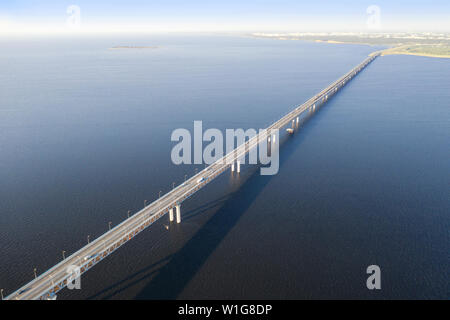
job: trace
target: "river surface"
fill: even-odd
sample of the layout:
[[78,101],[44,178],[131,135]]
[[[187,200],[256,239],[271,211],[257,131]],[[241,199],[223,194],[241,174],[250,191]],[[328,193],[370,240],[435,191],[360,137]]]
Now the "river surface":
[[[62,290],[58,299],[245,299],[408,298],[419,299],[450,299],[450,86],[450,60],[411,56],[387,56],[378,58],[319,109],[306,118],[293,136],[281,135],[280,170],[275,176],[261,176],[257,165],[244,165],[239,175],[227,172],[182,205],[182,224],[169,224],[166,216],[81,277],[82,290]],[[109,221],[115,225],[149,201],[157,199],[159,191],[166,192],[203,165],[174,165],[170,159],[172,130],[179,128],[193,129],[193,120],[203,120],[203,128],[265,128],[361,62],[376,47],[207,35],[156,35],[145,37],[34,38],[0,39],[0,287],[8,294],[32,279],[34,267],[39,275],[62,259],[62,249],[69,255],[107,230]],[[368,265],[380,265],[382,290],[368,291],[366,284]],[[159,48],[108,49],[114,46],[155,46]]]

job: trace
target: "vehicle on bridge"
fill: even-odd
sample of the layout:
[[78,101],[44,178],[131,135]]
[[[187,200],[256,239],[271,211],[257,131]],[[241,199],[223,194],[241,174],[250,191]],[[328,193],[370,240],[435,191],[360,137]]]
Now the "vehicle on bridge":
[[197,183],[200,183],[205,181],[204,177],[200,177],[197,181]]
[[82,260],[87,261],[96,257],[98,254],[94,254],[94,255],[84,257],[84,259]]

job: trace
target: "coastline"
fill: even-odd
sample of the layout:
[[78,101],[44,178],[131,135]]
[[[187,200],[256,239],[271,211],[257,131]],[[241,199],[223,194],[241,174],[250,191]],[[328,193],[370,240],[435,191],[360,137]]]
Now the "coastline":
[[156,49],[159,47],[157,46],[114,46],[109,48],[110,50],[119,49]]
[[[387,49],[381,51],[381,55],[408,55],[419,56],[435,58],[450,58],[450,54],[439,54],[427,52],[425,50],[421,52],[420,49],[418,52],[410,51],[408,50],[413,49],[417,49],[417,47],[411,46],[406,46],[402,45],[400,46],[399,46]],[[416,45],[420,48],[421,45]]]
[[[296,40],[320,43],[339,44],[368,45],[366,46],[384,46],[388,48],[378,51],[382,56],[387,55],[409,55],[436,58],[450,58],[450,42],[448,38],[444,40],[440,39],[438,43],[431,43],[433,39],[424,40],[420,42],[416,39],[412,40],[411,38],[395,38],[394,42],[393,36],[385,33],[384,38],[375,38],[367,36],[360,37],[361,41],[357,41],[360,39],[355,39],[356,35],[348,36],[348,42],[346,36],[337,34],[333,35],[322,35],[306,34],[302,35],[292,34],[271,34],[253,33],[251,37],[279,40]],[[320,39],[317,37],[325,37],[325,39]],[[329,39],[333,37],[338,39]]]
[[383,52],[382,51],[381,56],[392,55],[409,55],[426,57],[439,58],[444,58],[449,59],[450,57],[450,55],[436,55],[424,53],[414,53],[402,52],[398,52],[392,51],[394,52]]

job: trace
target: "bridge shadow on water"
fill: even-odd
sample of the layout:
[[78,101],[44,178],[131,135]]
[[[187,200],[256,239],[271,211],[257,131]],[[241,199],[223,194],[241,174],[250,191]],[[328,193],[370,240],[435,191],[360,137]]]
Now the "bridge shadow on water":
[[178,296],[189,281],[197,272],[207,259],[229,232],[236,224],[242,215],[250,206],[268,182],[270,178],[252,174],[248,180],[242,185],[238,191],[230,194],[223,204],[205,224],[201,228],[178,252],[174,253],[171,259],[166,265],[161,268],[159,272],[135,298],[138,299],[174,299]]
[[[166,262],[171,261],[172,255],[168,255],[168,256],[132,274],[110,286],[109,286],[94,294],[88,297],[87,300],[100,299],[109,299],[120,293],[125,291],[129,288],[146,279],[153,277]],[[183,221],[187,221],[195,217],[223,204],[230,196],[228,194],[212,201],[206,203],[194,209],[189,211],[185,214],[183,214]]]
[[[170,261],[171,255],[170,255],[138,271],[118,282],[110,286],[103,289],[95,294],[88,297],[87,300],[100,299],[109,299],[122,292],[143,280],[151,277],[158,272],[158,266]],[[127,286],[120,287],[125,284]]]
[[[182,222],[213,209],[219,207],[217,211],[183,247],[173,254],[141,270],[92,296],[88,299],[100,298],[102,294],[117,288],[126,283],[126,286],[115,290],[102,299],[114,298],[114,296],[137,283],[146,279],[153,278],[135,297],[135,299],[176,299],[187,284],[199,270],[211,254],[248,209],[269,182],[272,176],[263,176],[258,173],[260,166],[253,166],[246,180],[242,182],[237,190],[198,207],[183,214]],[[307,114],[300,122],[299,128],[294,135],[295,140],[290,138],[289,134],[280,135],[280,166],[292,156],[298,146],[307,135],[309,130],[304,130],[303,125],[307,123],[312,116],[323,108],[319,107],[315,112]],[[133,278],[143,273],[138,279]],[[134,279],[130,284],[126,282]]]
[[[169,262],[161,268],[158,275],[153,279],[136,295],[135,299],[176,299],[190,280],[192,279],[208,258],[215,250],[231,229],[236,225],[240,218],[249,208],[272,178],[272,176],[263,176],[259,174],[259,167],[254,166],[248,178],[239,186],[238,190],[213,202],[193,210],[186,215],[191,218],[208,210],[219,202],[223,203],[219,209],[187,243],[179,251],[174,254]],[[286,134],[280,137],[280,166],[294,154],[295,150],[308,133],[309,130],[299,130],[295,135],[296,141]],[[315,115],[323,108],[317,108],[315,112],[303,117],[299,127],[301,129]]]

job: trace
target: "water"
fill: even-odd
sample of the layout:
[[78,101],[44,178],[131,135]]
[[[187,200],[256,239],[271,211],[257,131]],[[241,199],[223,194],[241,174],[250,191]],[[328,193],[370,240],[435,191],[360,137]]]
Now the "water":
[[[257,166],[244,166],[239,178],[226,173],[182,205],[183,223],[166,229],[167,217],[155,224],[82,277],[82,291],[63,290],[58,297],[71,299],[254,298],[449,298],[450,207],[449,186],[450,91],[448,86],[449,60],[407,56],[385,56],[377,59],[302,125],[302,129],[292,137],[282,136],[280,173],[274,177],[260,176]],[[268,125],[351,69],[377,47],[342,45],[223,36],[161,35],[151,37],[36,39],[0,39],[0,286],[8,294],[33,278],[33,267],[41,273],[62,259],[62,249],[68,255],[108,229],[108,221],[117,224],[159,194],[194,173],[195,166],[174,166],[170,160],[170,133],[177,128],[192,128],[194,120],[203,120],[203,128],[260,128]],[[366,268],[373,263],[382,267],[382,290],[375,292],[366,289]],[[158,45],[158,49],[107,50],[114,45]]]

